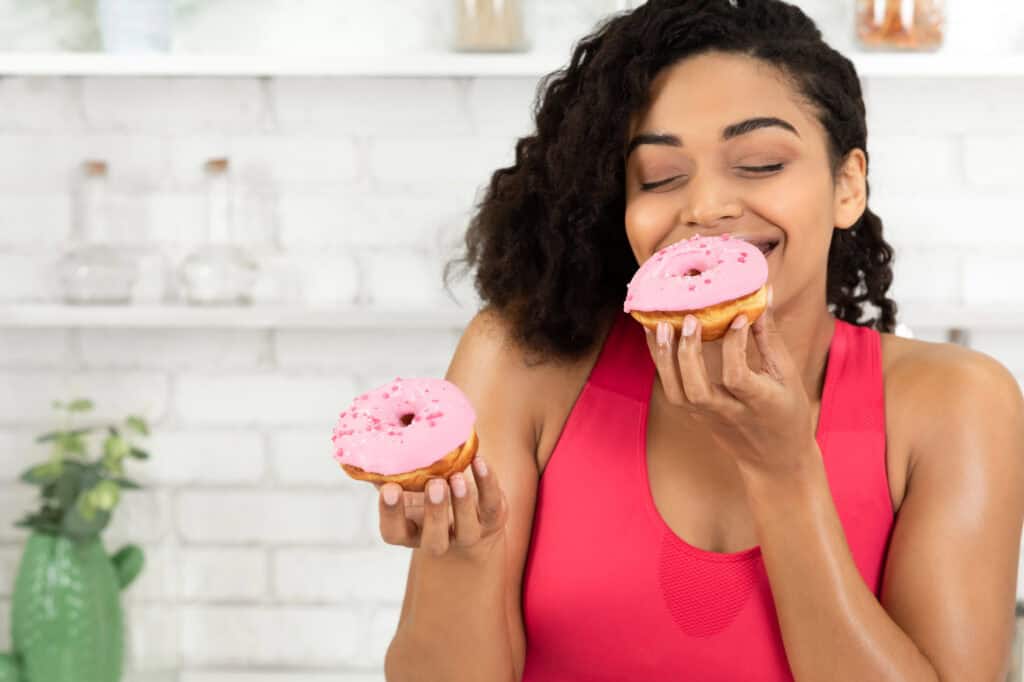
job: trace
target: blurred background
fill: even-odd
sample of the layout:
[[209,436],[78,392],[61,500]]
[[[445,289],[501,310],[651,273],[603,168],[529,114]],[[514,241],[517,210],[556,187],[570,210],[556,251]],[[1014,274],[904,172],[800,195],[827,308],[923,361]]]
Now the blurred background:
[[[146,568],[123,594],[125,679],[135,682],[383,682],[383,657],[397,623],[410,551],[379,540],[375,488],[348,479],[330,457],[330,432],[337,415],[355,395],[396,376],[443,375],[460,333],[478,305],[468,277],[445,292],[440,276],[492,171],[513,162],[515,139],[531,132],[531,109],[540,77],[567,64],[573,44],[609,15],[636,5],[628,0],[161,0],[0,0],[0,649],[10,651],[12,593],[28,531],[14,523],[38,503],[39,489],[18,478],[24,470],[52,456],[52,442],[36,438],[63,422],[51,401],[85,397],[95,402],[80,423],[105,423],[135,413],[149,422],[138,442],[151,456],[123,467],[142,488],[124,487],[103,538],[110,551],[129,541],[145,550]],[[832,45],[854,59],[863,80],[868,111],[871,199],[896,250],[894,295],[900,306],[900,333],[970,345],[996,357],[1024,380],[1024,294],[1016,283],[1024,266],[1023,181],[1015,161],[1024,151],[1024,9],[994,0],[947,0],[938,44],[925,26],[915,53],[871,42],[865,12],[907,11],[906,3],[800,0]]]

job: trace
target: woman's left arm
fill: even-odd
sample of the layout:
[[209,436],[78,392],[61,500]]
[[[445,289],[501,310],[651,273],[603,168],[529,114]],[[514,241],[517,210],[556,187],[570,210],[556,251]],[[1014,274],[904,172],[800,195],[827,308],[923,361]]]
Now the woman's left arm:
[[933,358],[913,369],[899,400],[913,436],[907,493],[897,514],[883,576],[880,603],[863,580],[850,553],[818,452],[795,480],[748,468],[744,477],[790,665],[797,681],[948,682],[1002,682],[1006,675],[1013,635],[1017,569],[1024,508],[1024,400],[1013,376],[988,356],[947,345],[929,354]]

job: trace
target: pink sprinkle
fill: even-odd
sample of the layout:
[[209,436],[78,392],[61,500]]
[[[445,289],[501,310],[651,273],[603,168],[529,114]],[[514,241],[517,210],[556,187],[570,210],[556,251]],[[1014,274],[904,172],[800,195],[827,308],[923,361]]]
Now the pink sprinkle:
[[389,394],[385,392],[382,396],[383,399],[387,399],[389,398]]
[[697,288],[693,285],[690,285],[689,288],[690,291],[693,291]]
[[719,259],[717,262],[719,263],[717,264],[721,264],[725,262],[723,259]]
[[710,284],[711,282],[711,280],[709,279],[705,279],[704,282],[706,284]]
[[706,250],[705,253],[707,255],[711,255],[711,251],[710,250]]
[[435,425],[435,423],[431,421],[430,423],[429,421],[429,426],[432,427],[436,426]]
[[392,391],[397,391],[398,389],[397,385],[393,386],[391,388]]

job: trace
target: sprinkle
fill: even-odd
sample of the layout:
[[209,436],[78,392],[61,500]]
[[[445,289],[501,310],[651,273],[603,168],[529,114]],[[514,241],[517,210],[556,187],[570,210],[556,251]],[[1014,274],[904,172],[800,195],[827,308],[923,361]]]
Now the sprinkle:
[[382,396],[384,400],[389,398],[389,394],[385,392]]
[[710,284],[711,282],[711,280],[709,279],[704,279],[704,283],[706,284]]
[[695,285],[690,285],[689,288],[690,291],[694,291],[696,289]]

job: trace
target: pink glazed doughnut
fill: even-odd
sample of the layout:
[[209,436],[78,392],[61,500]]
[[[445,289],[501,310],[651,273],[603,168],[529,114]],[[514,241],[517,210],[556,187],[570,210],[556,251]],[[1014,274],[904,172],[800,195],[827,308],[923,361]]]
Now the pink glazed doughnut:
[[411,491],[422,491],[430,478],[447,477],[466,468],[475,456],[478,441],[475,430],[476,415],[469,401],[456,385],[443,379],[429,377],[404,379],[397,377],[392,381],[360,395],[340,414],[332,435],[335,461],[353,478],[377,483],[394,482]]
[[685,315],[692,314],[701,322],[702,341],[712,341],[722,337],[735,317],[743,312],[751,324],[761,315],[767,304],[766,288],[768,265],[764,255],[758,246],[725,233],[720,236],[694,237],[671,245],[652,255],[637,271],[629,284],[623,310],[654,332],[660,320],[670,322],[678,333]]

